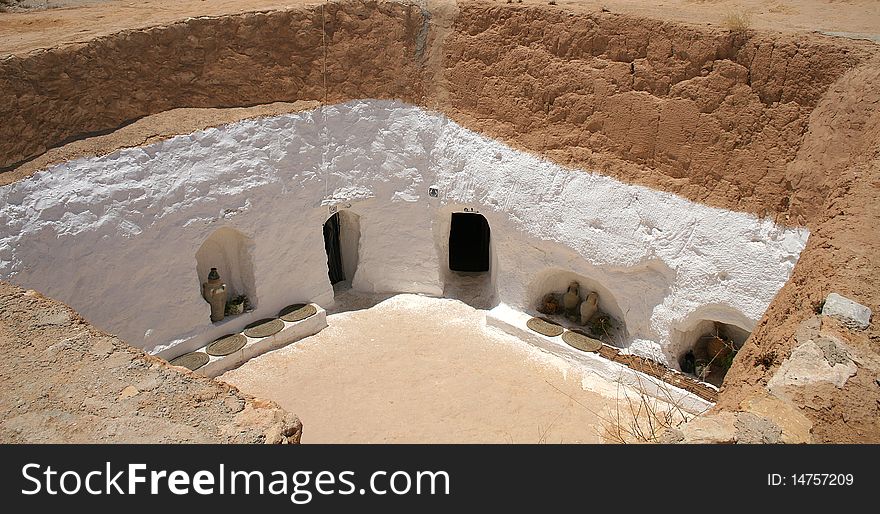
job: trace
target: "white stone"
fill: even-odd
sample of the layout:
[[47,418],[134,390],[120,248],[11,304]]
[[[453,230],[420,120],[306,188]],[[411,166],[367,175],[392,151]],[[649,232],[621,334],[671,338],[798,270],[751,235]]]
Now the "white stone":
[[[154,353],[184,342],[196,348],[295,302],[333,303],[321,226],[335,208],[357,214],[360,234],[352,287],[363,291],[441,294],[450,277],[447,262],[450,214],[468,208],[484,214],[491,228],[491,283],[497,299],[520,311],[533,311],[542,294],[575,275],[600,295],[600,308],[626,322],[625,346],[637,340],[640,353],[665,355],[672,363],[687,343],[687,333],[705,319],[719,320],[750,331],[788,278],[809,234],[806,229],[781,227],[770,220],[695,203],[675,195],[625,183],[595,173],[561,166],[467,130],[443,116],[398,102],[362,100],[279,116],[246,120],[100,156],[68,161],[0,189],[0,277],[66,302],[99,327]],[[223,226],[242,234],[254,283],[240,285],[251,293],[255,311],[211,325],[208,305],[200,296],[196,253],[209,236]],[[428,195],[429,185],[439,190],[436,199]]]
[[[849,357],[839,358],[833,358],[834,362],[828,362],[829,353],[815,341],[811,340],[795,348],[789,357],[784,360],[782,364],[768,382],[767,387],[770,392],[782,398],[788,398],[788,387],[801,387],[825,382],[833,384],[838,388],[842,388],[850,377],[854,376],[857,371],[857,366]],[[835,343],[827,336],[823,336],[821,340],[827,343]],[[841,352],[845,352],[845,348],[840,344],[834,344]]]
[[860,330],[864,330],[869,326],[871,314],[871,309],[854,301],[835,293],[830,293],[826,299],[822,311],[822,315],[831,316],[840,319],[843,323],[849,327]]

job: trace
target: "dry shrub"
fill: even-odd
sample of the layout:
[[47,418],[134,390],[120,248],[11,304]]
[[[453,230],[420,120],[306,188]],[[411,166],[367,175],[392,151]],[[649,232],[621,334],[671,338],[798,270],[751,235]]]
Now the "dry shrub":
[[664,399],[659,399],[647,393],[642,377],[638,377],[638,385],[634,391],[627,392],[629,388],[619,382],[616,409],[609,414],[601,416],[604,437],[612,442],[621,444],[642,443],[657,443],[664,430],[676,428],[696,416],[682,409],[683,396],[677,395],[662,381],[659,388]]
[[[703,413],[694,414],[684,409],[683,402],[686,395],[672,390],[672,386],[662,381],[653,382],[659,387],[661,399],[648,393],[646,385],[643,381],[647,379],[637,375],[637,386],[627,386],[621,379],[617,379],[617,397],[615,407],[603,413],[597,412],[549,382],[546,383],[599,418],[601,430],[597,430],[599,436],[612,443],[624,444],[643,443],[655,443],[660,441],[660,436],[668,429],[675,428]],[[545,442],[546,432],[541,435],[540,442]]]
[[750,29],[752,21],[752,16],[750,12],[745,10],[737,10],[735,11],[730,11],[722,18],[722,23],[729,31],[737,33],[742,33],[747,31]]

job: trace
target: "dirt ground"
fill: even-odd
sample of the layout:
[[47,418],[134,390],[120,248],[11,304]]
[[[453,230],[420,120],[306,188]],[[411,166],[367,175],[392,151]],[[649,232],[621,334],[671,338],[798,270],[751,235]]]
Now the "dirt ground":
[[[231,13],[275,9],[298,5],[316,5],[324,2],[312,0],[139,0],[0,0],[0,7],[6,6],[10,15],[0,17],[0,53],[18,53],[90,39],[122,30],[168,23],[189,16],[214,16]],[[761,30],[830,32],[851,37],[880,38],[880,2],[873,0],[664,0],[655,2],[643,0],[557,0],[558,7],[592,11],[604,9],[614,12],[641,15],[657,19],[671,20],[688,23],[722,25],[728,13],[749,13],[753,27]],[[548,5],[546,0],[522,0],[522,5]],[[482,0],[482,3],[506,3],[506,0]]]
[[[502,332],[485,327],[485,313],[456,300],[398,294],[368,309],[331,314],[325,330],[280,350],[267,353],[218,378],[248,392],[275,401],[304,420],[303,443],[603,443],[603,434],[623,397],[615,385]],[[363,307],[364,300],[350,293],[340,301]]]
[[98,331],[67,306],[29,291],[0,282],[0,391],[0,443],[227,443],[298,442],[302,425],[295,416],[280,409],[276,404],[248,396],[229,386],[191,373],[131,347],[115,337]]

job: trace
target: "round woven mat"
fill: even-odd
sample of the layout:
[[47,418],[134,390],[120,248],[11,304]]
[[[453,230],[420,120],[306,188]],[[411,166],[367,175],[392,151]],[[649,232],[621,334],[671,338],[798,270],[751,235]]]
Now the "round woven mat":
[[279,318],[287,322],[297,322],[305,319],[317,313],[317,309],[311,304],[295,304],[284,308],[279,313]]
[[279,332],[284,328],[284,323],[282,320],[275,318],[266,318],[253,323],[247,326],[243,332],[245,336],[255,338],[262,338],[270,336]]
[[601,341],[597,340],[582,333],[573,331],[566,331],[562,336],[563,341],[575,348],[585,352],[596,352],[600,349],[602,345]]
[[172,365],[185,367],[193,371],[203,366],[209,362],[210,358],[206,353],[200,352],[191,352],[178,357],[170,361]]
[[564,332],[564,328],[551,321],[545,319],[532,317],[527,323],[528,328],[536,332],[546,336],[553,337],[558,336]]
[[244,347],[247,341],[246,337],[241,334],[232,334],[220,338],[214,341],[207,346],[206,349],[207,354],[213,356],[225,356],[233,353]]

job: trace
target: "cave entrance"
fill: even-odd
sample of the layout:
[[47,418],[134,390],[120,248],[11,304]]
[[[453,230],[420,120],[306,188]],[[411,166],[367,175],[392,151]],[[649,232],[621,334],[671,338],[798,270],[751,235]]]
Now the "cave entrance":
[[325,247],[328,259],[328,275],[332,285],[345,280],[345,277],[342,265],[342,260],[340,240],[340,232],[339,213],[335,213],[323,224],[323,232]]
[[359,216],[346,210],[342,210],[333,214],[323,225],[323,232],[325,247],[328,259],[328,274],[331,284],[336,284],[343,281],[351,281],[355,274],[358,261],[358,250],[360,234],[359,223]]
[[452,213],[449,240],[449,269],[453,271],[483,273],[490,271],[490,230],[488,222],[485,217],[477,213]]

